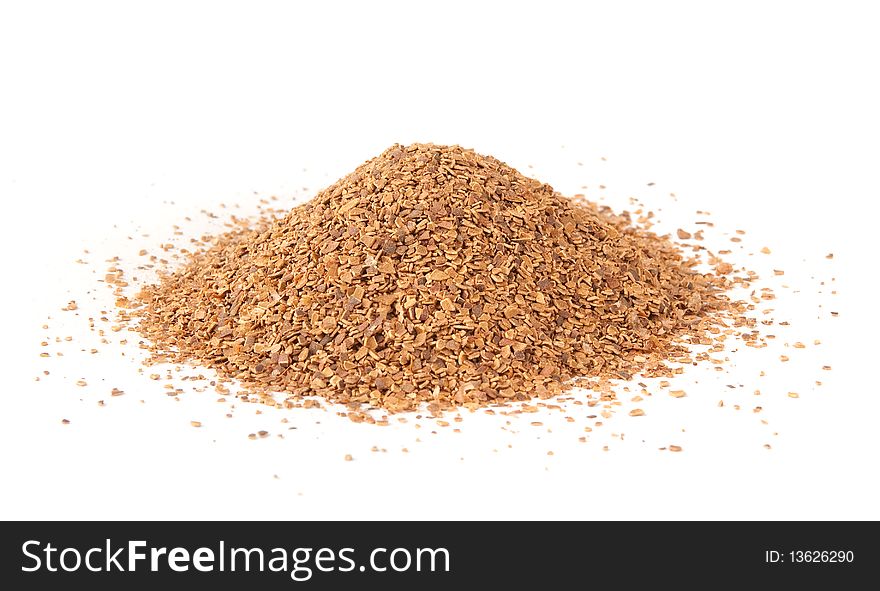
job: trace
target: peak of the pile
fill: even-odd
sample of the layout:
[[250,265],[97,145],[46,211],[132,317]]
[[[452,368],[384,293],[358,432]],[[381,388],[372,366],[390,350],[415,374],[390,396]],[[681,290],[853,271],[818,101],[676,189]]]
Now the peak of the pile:
[[363,163],[352,172],[319,193],[316,200],[335,208],[341,216],[351,209],[366,205],[369,200],[387,205],[387,200],[399,200],[402,208],[411,207],[418,209],[442,209],[444,205],[474,207],[484,200],[498,201],[503,206],[546,198],[554,194],[553,188],[537,180],[527,177],[507,164],[495,158],[458,145],[443,145],[428,143],[416,143],[408,145],[394,144],[379,155]]

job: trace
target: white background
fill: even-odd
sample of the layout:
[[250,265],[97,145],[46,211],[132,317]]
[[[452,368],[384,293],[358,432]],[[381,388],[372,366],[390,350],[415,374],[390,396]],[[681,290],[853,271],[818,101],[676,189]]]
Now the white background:
[[[0,9],[0,196],[2,200],[2,403],[0,411],[0,518],[326,519],[344,518],[771,519],[878,519],[876,343],[876,200],[878,196],[878,20],[869,2],[534,2],[449,2],[3,3]],[[133,265],[139,248],[157,249],[180,223],[186,239],[210,228],[199,209],[254,212],[258,198],[277,195],[284,206],[303,199],[393,143],[458,143],[496,156],[568,193],[582,192],[622,210],[633,196],[660,213],[662,231],[694,229],[695,209],[709,210],[716,225],[707,246],[736,249],[730,260],[756,270],[778,296],[766,318],[792,323],[763,329],[778,338],[757,352],[732,342],[726,373],[691,367],[677,383],[689,396],[675,400],[651,383],[649,400],[627,405],[590,434],[587,406],[507,417],[465,413],[447,429],[426,418],[384,428],[354,424],[326,410],[273,411],[216,402],[216,393],[186,393],[177,402],[137,369],[136,348],[97,344],[85,319],[113,303],[100,279],[114,255]],[[737,228],[746,230],[742,250],[728,240]],[[76,314],[59,310],[72,298],[81,304]],[[246,435],[262,428],[271,436],[252,442]],[[646,409],[645,418],[626,415],[634,405]],[[658,450],[670,443],[683,446],[681,454]],[[112,386],[127,393],[110,399]]]

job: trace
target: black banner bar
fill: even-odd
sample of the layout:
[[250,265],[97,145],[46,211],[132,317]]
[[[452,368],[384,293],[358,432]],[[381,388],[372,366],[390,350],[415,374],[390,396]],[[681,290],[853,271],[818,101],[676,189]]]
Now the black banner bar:
[[854,583],[876,585],[880,555],[880,526],[875,522],[410,522],[16,522],[3,524],[1,560],[4,589],[55,588],[69,584],[84,584],[90,589],[116,589],[136,585],[177,587],[225,582],[259,585],[258,589],[334,589],[357,585],[387,589],[448,589],[451,584],[486,583],[495,588],[585,588],[596,583],[614,583],[625,589],[639,584],[684,589],[708,589],[731,585],[806,584],[847,588]]

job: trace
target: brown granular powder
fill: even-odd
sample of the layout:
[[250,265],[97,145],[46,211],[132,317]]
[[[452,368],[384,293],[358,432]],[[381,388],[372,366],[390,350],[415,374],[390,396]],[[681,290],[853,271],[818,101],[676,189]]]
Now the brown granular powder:
[[363,405],[395,411],[413,410],[426,403],[433,413],[456,406],[475,408],[493,403],[554,396],[583,378],[630,378],[633,374],[668,375],[664,361],[687,359],[687,343],[711,345],[726,314],[735,314],[733,325],[744,321],[723,292],[732,284],[722,276],[733,268],[715,259],[716,273],[696,271],[697,263],[666,238],[630,225],[629,219],[587,201],[565,198],[548,185],[526,177],[498,160],[457,146],[395,145],[280,218],[271,219],[221,235],[212,246],[190,254],[185,265],[122,303],[132,307],[137,329],[150,340],[155,360],[186,361],[208,366],[258,392],[285,392],[292,406],[297,398],[316,395],[354,408]]

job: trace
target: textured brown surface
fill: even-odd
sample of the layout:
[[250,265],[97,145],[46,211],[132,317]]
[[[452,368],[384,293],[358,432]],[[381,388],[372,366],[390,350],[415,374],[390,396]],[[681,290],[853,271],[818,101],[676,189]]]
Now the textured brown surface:
[[[133,302],[139,331],[148,337],[158,357],[204,364],[265,391],[286,391],[291,397],[317,395],[336,402],[382,407],[391,411],[411,410],[426,402],[433,409],[551,396],[581,377],[629,377],[635,372],[659,373],[665,359],[682,357],[681,341],[711,344],[709,329],[733,306],[722,293],[728,282],[718,275],[697,273],[676,245],[590,203],[566,199],[544,183],[528,178],[496,159],[457,147],[420,144],[392,147],[280,219],[221,236],[213,246],[192,255],[186,265],[142,290]],[[717,274],[730,270],[718,264]]]

